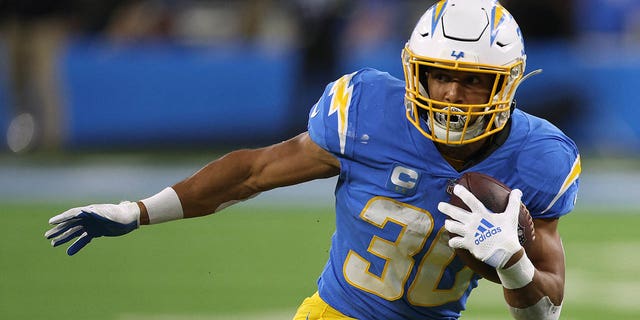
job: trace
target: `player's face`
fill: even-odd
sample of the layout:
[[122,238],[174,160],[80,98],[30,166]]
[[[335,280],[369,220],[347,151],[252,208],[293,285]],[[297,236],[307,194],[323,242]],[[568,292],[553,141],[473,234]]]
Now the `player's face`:
[[428,85],[429,95],[431,99],[443,102],[444,105],[449,104],[482,104],[487,103],[494,83],[495,76],[487,74],[439,69],[433,68],[428,74]]
[[[484,104],[489,102],[491,92],[494,84],[495,76],[487,74],[432,68],[428,73],[427,77],[429,94],[430,98],[438,102],[434,103],[434,108],[439,109],[449,109],[450,107],[454,110],[465,111],[469,110],[462,105],[469,104],[473,105]],[[453,117],[452,122],[448,125],[450,130],[456,131],[462,129],[464,125],[464,118]],[[467,123],[474,123],[478,117],[477,115],[472,115]],[[443,125],[448,121],[442,118],[440,121]],[[462,120],[458,123],[453,123],[454,119]]]

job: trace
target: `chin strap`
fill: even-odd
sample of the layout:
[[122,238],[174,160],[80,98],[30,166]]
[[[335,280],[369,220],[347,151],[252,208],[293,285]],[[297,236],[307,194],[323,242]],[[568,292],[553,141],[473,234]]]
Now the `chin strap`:
[[[446,126],[434,119],[433,121],[434,127],[431,126],[431,119],[427,119],[429,120],[425,120],[429,129],[437,138],[445,140],[448,136],[448,141],[459,141],[463,134],[463,131],[457,131],[447,130]],[[478,117],[475,122],[469,125],[464,133],[465,134],[465,138],[469,139],[474,138],[480,134],[485,125],[485,117]]]

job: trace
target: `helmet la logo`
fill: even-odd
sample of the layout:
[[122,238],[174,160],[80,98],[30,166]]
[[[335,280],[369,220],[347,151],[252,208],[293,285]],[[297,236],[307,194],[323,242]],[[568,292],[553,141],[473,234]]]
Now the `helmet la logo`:
[[454,50],[453,50],[451,54],[452,58],[453,57],[457,60],[462,59],[460,58],[464,58],[464,52],[462,51],[458,52]]

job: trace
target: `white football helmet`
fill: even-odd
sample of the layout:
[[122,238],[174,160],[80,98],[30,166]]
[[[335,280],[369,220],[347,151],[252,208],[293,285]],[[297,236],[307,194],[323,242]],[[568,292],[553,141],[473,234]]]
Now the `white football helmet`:
[[[450,145],[461,145],[480,140],[503,129],[510,115],[511,107],[516,89],[523,79],[526,60],[523,38],[518,25],[510,13],[495,0],[442,0],[428,9],[418,22],[402,53],[403,66],[406,83],[405,101],[407,109],[407,118],[422,134],[433,141]],[[452,104],[430,99],[427,84],[427,74],[431,68],[436,68],[496,75],[489,100],[484,104]]]

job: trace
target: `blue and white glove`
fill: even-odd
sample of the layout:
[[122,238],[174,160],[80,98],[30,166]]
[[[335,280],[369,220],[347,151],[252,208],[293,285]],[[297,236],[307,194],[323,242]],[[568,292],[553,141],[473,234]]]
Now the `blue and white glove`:
[[478,259],[493,267],[502,269],[512,256],[522,249],[518,239],[517,231],[518,219],[521,202],[522,192],[516,188],[510,192],[508,206],[503,213],[494,213],[490,211],[470,192],[464,186],[456,185],[452,192],[457,196],[470,208],[471,212],[445,202],[440,202],[438,206],[439,210],[450,218],[445,221],[445,229],[451,233],[460,235],[449,239],[449,247],[466,249]]
[[51,218],[48,223],[56,225],[45,233],[45,237],[52,240],[51,242],[54,247],[65,243],[77,237],[79,238],[67,249],[67,254],[70,256],[75,254],[90,242],[94,238],[105,236],[112,237],[126,234],[138,228],[139,224],[140,210],[136,202],[124,202],[119,204],[100,204],[70,209],[62,213]]

